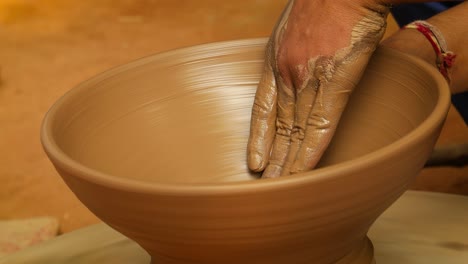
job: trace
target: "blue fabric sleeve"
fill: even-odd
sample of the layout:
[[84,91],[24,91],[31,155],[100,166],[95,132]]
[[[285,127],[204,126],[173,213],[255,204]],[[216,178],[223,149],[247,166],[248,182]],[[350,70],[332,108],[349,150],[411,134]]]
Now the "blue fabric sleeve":
[[463,1],[450,1],[441,3],[435,2],[415,4],[401,4],[397,5],[392,8],[392,14],[395,19],[400,27],[405,25],[416,20],[424,20],[429,18],[445,10],[458,4]]

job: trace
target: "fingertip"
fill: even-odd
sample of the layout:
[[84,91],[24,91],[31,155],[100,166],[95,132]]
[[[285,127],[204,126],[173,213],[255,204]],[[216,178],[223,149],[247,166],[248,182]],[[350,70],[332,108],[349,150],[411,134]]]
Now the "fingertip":
[[305,172],[311,170],[317,165],[319,158],[315,157],[301,157],[295,161],[290,170],[291,175],[292,174],[295,174]]
[[265,170],[262,175],[262,178],[275,178],[280,176],[282,171],[282,167],[278,166],[279,165],[274,165],[270,164]]
[[265,169],[265,164],[263,156],[257,152],[253,153],[249,153],[248,158],[248,165],[249,169],[255,172],[259,172]]
[[305,171],[303,168],[297,167],[293,167],[290,172],[292,174],[296,174],[301,173]]
[[293,162],[290,168],[290,172],[291,174],[295,174],[299,173],[303,171],[304,157],[302,153],[300,153],[302,149],[300,149],[297,154],[296,158]]

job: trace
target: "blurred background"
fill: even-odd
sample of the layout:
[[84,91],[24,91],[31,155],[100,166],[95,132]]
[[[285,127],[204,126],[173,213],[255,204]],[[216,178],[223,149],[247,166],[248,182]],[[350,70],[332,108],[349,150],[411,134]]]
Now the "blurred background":
[[[20,219],[41,216],[51,216],[59,219],[61,233],[99,222],[76,198],[63,182],[42,150],[39,138],[39,131],[42,118],[54,101],[77,84],[107,69],[154,53],[191,45],[217,41],[268,36],[287,0],[251,0],[247,1],[227,0],[98,0],[0,0],[0,220]],[[456,168],[438,167],[423,170],[412,187],[417,189],[468,195],[468,167]],[[468,129],[456,111],[451,109],[441,136],[437,144],[441,145],[468,142]],[[395,21],[390,17],[387,35],[398,30]]]

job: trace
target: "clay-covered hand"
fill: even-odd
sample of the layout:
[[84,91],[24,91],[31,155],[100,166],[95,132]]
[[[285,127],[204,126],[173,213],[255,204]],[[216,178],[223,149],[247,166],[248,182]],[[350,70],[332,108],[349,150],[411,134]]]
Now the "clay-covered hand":
[[288,3],[267,45],[263,74],[259,83],[253,107],[250,136],[248,146],[248,165],[251,170],[259,172],[264,170],[263,177],[275,177],[309,170],[315,167],[330,142],[351,93],[360,79],[369,59],[382,37],[385,31],[388,8],[374,0],[339,1],[331,0],[296,0]]

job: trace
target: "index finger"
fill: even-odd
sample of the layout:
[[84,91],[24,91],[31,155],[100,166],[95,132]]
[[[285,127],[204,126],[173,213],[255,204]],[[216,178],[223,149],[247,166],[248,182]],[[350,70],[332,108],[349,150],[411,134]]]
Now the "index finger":
[[250,170],[258,172],[264,170],[268,162],[271,148],[275,133],[275,129],[277,93],[275,77],[272,67],[273,54],[270,42],[267,47],[265,61],[262,76],[258,85],[252,110],[252,115],[249,140],[247,150],[248,151],[247,156],[248,166]]

